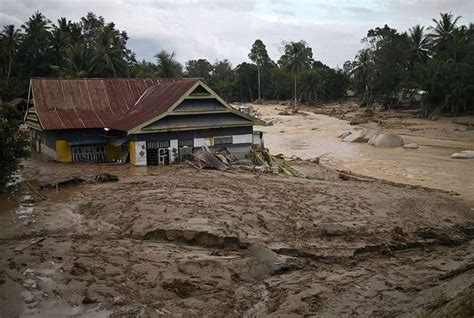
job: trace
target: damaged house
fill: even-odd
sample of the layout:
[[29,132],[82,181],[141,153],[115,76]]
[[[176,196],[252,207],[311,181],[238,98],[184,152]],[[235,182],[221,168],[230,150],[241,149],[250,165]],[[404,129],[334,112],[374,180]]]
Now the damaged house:
[[32,146],[34,150],[60,162],[87,162],[91,163],[112,162],[129,162],[137,166],[167,164],[193,157],[192,153],[204,146],[214,149],[221,149],[239,160],[248,160],[254,139],[253,126],[263,122],[230,106],[200,79],[73,79],[33,78],[30,82],[29,98],[34,102],[25,115],[25,121],[30,129]]

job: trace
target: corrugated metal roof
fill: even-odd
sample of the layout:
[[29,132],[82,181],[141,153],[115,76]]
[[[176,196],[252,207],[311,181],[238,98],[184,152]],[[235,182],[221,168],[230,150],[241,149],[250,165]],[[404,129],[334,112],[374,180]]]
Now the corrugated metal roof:
[[195,83],[198,79],[156,85],[154,85],[147,90],[133,108],[122,118],[114,123],[111,127],[118,130],[127,131],[156,117],[164,113],[184,95]]
[[126,131],[168,110],[198,79],[166,79],[158,78],[136,79],[80,79],[34,78],[31,81],[33,97],[36,111],[44,130],[63,129],[100,128],[107,127]]

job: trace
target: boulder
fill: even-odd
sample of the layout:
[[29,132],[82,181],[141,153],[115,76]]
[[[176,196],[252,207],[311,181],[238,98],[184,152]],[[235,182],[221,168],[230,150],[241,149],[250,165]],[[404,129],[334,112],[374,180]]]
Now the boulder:
[[417,149],[420,147],[415,143],[411,143],[403,145],[403,148],[410,149]]
[[360,131],[355,131],[348,135],[342,139],[345,142],[361,142],[364,136],[364,131],[362,130],[358,130]]
[[356,142],[365,143],[367,142],[378,133],[374,130],[367,130],[363,129],[365,130],[354,131],[356,132],[351,133],[345,137],[343,137],[343,141],[348,142]]
[[404,139],[399,136],[395,134],[389,133],[384,133],[377,136],[373,139],[371,144],[377,147],[393,148],[394,147],[402,147],[404,144]]
[[257,243],[249,247],[248,251],[250,255],[256,258],[260,262],[264,264],[269,270],[273,274],[284,272],[301,268],[301,266],[297,260],[287,256],[280,255],[273,251],[269,248],[261,244]]
[[338,138],[339,138],[343,139],[352,134],[350,131],[345,131],[339,135],[338,134]]
[[460,159],[474,159],[474,151],[472,150],[465,150],[458,153],[453,153],[451,156],[451,158]]

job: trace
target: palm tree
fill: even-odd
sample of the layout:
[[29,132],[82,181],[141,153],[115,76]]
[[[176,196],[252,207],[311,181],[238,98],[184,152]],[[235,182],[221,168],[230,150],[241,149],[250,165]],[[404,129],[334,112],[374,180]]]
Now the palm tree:
[[21,27],[24,33],[19,51],[23,60],[23,67],[29,74],[29,76],[48,75],[50,71],[51,59],[51,40],[50,25],[51,21],[46,18],[41,12],[35,12]]
[[363,49],[359,51],[353,64],[354,66],[352,72],[354,79],[354,83],[356,86],[356,90],[364,92],[364,95],[367,102],[368,106],[371,106],[372,98],[371,94],[372,90],[373,79],[374,63],[370,49]]
[[86,47],[84,43],[76,43],[72,45],[65,51],[64,62],[62,66],[55,66],[54,68],[58,69],[61,76],[77,78],[82,78],[90,76],[94,68],[92,51]]
[[455,18],[453,17],[452,13],[440,13],[440,20],[432,19],[436,26],[430,28],[432,31],[431,38],[434,45],[438,50],[442,50],[446,47],[446,43],[453,37],[453,33],[456,29],[456,23],[461,17],[459,16]]
[[105,27],[99,31],[96,43],[94,49],[94,56],[91,62],[98,67],[100,62],[105,66],[105,69],[99,70],[99,76],[106,76],[106,72],[112,72],[113,77],[117,77],[124,72],[126,68],[126,64],[124,58],[124,53],[120,46],[117,44],[117,40],[113,29],[109,27]]
[[290,72],[294,75],[294,107],[296,110],[297,96],[297,76],[300,71],[310,66],[311,61],[312,63],[312,49],[308,47],[305,41],[300,41],[298,42],[294,42],[286,43],[284,49],[284,53],[279,61],[280,65]]
[[14,57],[15,54],[21,37],[20,30],[16,29],[14,25],[5,25],[3,31],[0,36],[4,39],[8,53],[9,58],[9,62],[7,74],[7,80],[9,79],[11,72],[12,65]]
[[53,25],[52,36],[52,45],[54,49],[55,53],[55,62],[60,65],[64,58],[66,49],[71,43],[70,34],[71,30],[72,22],[63,17],[57,20],[57,25]]
[[409,38],[411,49],[413,54],[418,60],[420,62],[426,61],[429,51],[428,44],[428,38],[424,34],[424,27],[420,26],[421,25],[416,25],[409,29]]
[[180,63],[174,60],[175,53],[173,51],[171,54],[163,50],[154,56],[157,58],[158,74],[159,77],[168,78],[172,78],[181,76],[182,71],[182,67]]

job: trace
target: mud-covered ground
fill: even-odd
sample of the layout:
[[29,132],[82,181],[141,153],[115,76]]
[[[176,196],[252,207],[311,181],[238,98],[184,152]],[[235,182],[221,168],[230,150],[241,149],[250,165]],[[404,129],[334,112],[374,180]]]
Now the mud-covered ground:
[[[0,211],[0,317],[30,316],[145,317],[169,316],[202,317],[285,317],[300,316],[329,317],[405,317],[450,316],[459,313],[469,317],[474,313],[474,208],[445,192],[366,179],[341,178],[337,172],[305,161],[292,161],[292,165],[311,177],[307,179],[233,169],[228,172],[209,170],[200,171],[185,165],[141,168],[111,165],[95,166],[51,163],[32,159],[25,163],[23,178],[30,181],[13,198],[2,197]],[[94,175],[104,171],[118,175],[120,180],[114,183],[90,183],[49,190],[38,190],[38,184],[78,176],[91,180]]]

